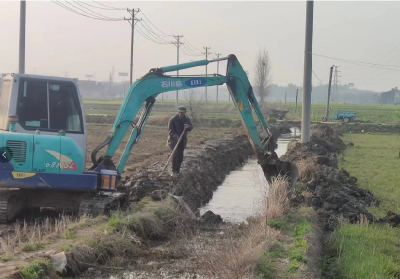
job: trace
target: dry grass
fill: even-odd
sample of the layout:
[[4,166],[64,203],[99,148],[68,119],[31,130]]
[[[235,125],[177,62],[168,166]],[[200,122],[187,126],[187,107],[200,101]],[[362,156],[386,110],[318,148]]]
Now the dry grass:
[[43,248],[43,243],[51,237],[63,236],[68,232],[68,228],[72,225],[84,222],[86,218],[79,219],[66,215],[62,215],[58,218],[53,218],[47,217],[39,221],[37,221],[32,225],[28,224],[24,219],[24,222],[16,222],[14,225],[14,232],[8,235],[4,238],[0,238],[1,250],[7,254],[12,255],[20,251],[31,251]]
[[275,237],[278,233],[277,231],[265,225],[265,223],[257,222],[248,227],[241,237],[235,237],[231,231],[232,235],[226,236],[226,241],[215,241],[214,250],[208,252],[203,256],[207,258],[205,261],[207,270],[213,278],[235,279],[240,278],[253,278],[254,268],[257,263],[267,249],[270,243],[270,239]]
[[312,158],[305,158],[307,159],[303,159],[296,163],[299,173],[299,180],[303,182],[306,182],[311,180],[312,179],[312,175],[316,170],[316,164]]
[[259,214],[249,219],[249,225],[239,234],[235,236],[235,231],[229,230],[227,235],[224,241],[216,241],[213,250],[205,253],[206,260],[205,260],[208,271],[215,278],[233,279],[244,278],[253,278],[254,274],[254,269],[259,260],[268,249],[271,244],[271,239],[275,239],[279,232],[267,225],[267,220],[277,218],[285,214],[289,206],[287,195],[289,185],[288,180],[283,177],[276,177],[272,182],[270,186],[264,181],[258,181],[263,184],[256,185],[260,188],[263,197]]
[[277,177],[272,179],[272,182],[268,188],[268,191],[266,191],[267,196],[264,196],[262,207],[262,217],[266,220],[275,219],[285,214],[289,207],[288,191],[289,183],[288,179],[282,176]]

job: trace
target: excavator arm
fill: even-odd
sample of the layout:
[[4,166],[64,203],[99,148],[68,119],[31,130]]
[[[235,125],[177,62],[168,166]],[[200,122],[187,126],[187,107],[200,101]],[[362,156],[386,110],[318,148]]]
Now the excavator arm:
[[[91,169],[116,169],[119,174],[122,173],[133,147],[139,140],[155,102],[155,98],[161,93],[169,91],[189,89],[193,88],[226,84],[235,105],[238,109],[241,115],[243,124],[246,129],[250,142],[261,166],[276,166],[277,157],[274,152],[276,144],[268,128],[267,122],[263,116],[246,73],[234,54],[227,57],[214,60],[203,60],[171,66],[151,69],[146,75],[139,79],[131,85],[107,138],[105,142],[93,150],[91,158],[94,165]],[[207,76],[182,76],[176,77],[165,75],[165,73],[201,66],[207,65],[212,62],[220,61],[227,60],[226,76],[219,75]],[[133,127],[123,153],[116,168],[112,162],[112,158],[129,129],[129,127]],[[253,116],[252,109],[253,109],[264,132],[265,137],[261,138],[257,128],[256,121]],[[99,150],[107,145],[107,149],[105,155],[101,162],[98,162],[96,157]],[[140,117],[137,123],[133,122],[144,102],[145,104]]]

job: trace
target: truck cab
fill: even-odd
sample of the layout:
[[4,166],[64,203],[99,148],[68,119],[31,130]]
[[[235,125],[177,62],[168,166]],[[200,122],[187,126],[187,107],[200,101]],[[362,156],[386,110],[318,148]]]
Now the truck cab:
[[58,135],[61,130],[65,132],[65,136],[71,138],[79,147],[84,155],[86,160],[86,149],[87,139],[86,122],[81,98],[76,80],[68,78],[54,77],[23,74],[9,74],[3,76],[3,82],[0,94],[0,137],[2,133],[9,133],[10,128],[10,124],[8,120],[8,115],[15,115],[19,118],[15,126],[15,132],[23,134]]

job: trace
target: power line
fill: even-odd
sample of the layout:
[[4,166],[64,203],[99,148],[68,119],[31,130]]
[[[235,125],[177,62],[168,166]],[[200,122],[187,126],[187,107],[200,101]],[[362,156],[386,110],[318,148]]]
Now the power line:
[[193,47],[193,45],[185,38],[184,37],[185,42],[191,47],[195,50],[200,51],[202,51],[200,49]]
[[[95,16],[97,15],[107,19],[113,19],[109,17],[108,17],[93,11],[86,7],[80,4],[78,1],[74,0],[73,1],[77,4],[83,8],[87,10]],[[87,12],[83,10],[78,7],[77,7],[70,2],[64,1],[67,3],[83,12]]]
[[135,28],[138,32],[140,34],[145,38],[148,40],[158,44],[165,45],[167,45],[167,43],[155,41],[155,40],[151,38],[147,35],[145,33],[139,26],[140,25],[136,25]]
[[149,34],[156,40],[158,40],[160,42],[167,44],[169,44],[168,41],[167,41],[160,37],[150,28],[149,29],[148,24],[146,28],[146,26],[142,24],[142,22],[140,23],[141,25],[148,33]]
[[95,17],[89,14],[88,16],[87,12],[83,13],[82,13],[71,8],[61,3],[56,0],[50,0],[55,4],[56,4],[61,7],[69,11],[79,15],[93,19],[105,21],[121,21],[124,19],[119,19],[105,18]]
[[312,71],[315,76],[320,82],[321,85],[322,83],[321,79],[319,79],[319,78],[314,71],[313,69]]
[[93,2],[108,8],[114,10],[125,10],[125,8],[117,8],[111,7],[96,1],[92,0]]
[[108,8],[98,7],[90,4],[84,1],[80,1],[82,2],[78,1],[82,4],[84,4],[91,7],[99,9],[108,10],[126,10],[123,8]]
[[353,60],[344,59],[333,57],[322,55],[317,54],[308,52],[305,53],[311,54],[317,56],[318,56],[335,60],[337,60],[345,62],[350,62],[362,64],[377,66],[390,67],[399,67],[400,69],[400,65],[388,65],[373,63],[366,62]]
[[194,52],[184,44],[183,45],[184,49],[189,53],[186,55],[191,56],[195,56],[199,57],[197,56],[202,56],[201,54],[197,54]]
[[[98,15],[104,18],[104,19],[113,20],[120,20],[122,19],[115,18],[111,18],[100,14],[92,11],[89,9],[85,7],[84,8],[88,10],[93,14],[88,14],[92,16],[94,15],[96,17]],[[84,13],[88,13],[86,11],[81,9],[82,8],[76,7],[73,3],[66,1],[64,2],[79,10]]]
[[163,34],[167,36],[173,37],[175,36],[171,35],[165,33],[155,26],[146,16],[142,11],[142,15],[148,20],[151,25],[152,25],[159,31]]

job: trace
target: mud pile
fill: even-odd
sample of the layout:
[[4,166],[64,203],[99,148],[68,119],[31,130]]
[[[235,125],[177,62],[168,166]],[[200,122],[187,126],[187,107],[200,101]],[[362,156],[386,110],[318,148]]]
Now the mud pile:
[[184,201],[188,204],[193,211],[205,204],[212,198],[213,192],[223,181],[225,177],[229,172],[242,165],[249,157],[253,155],[253,151],[246,135],[241,135],[235,136],[231,135],[227,135],[225,139],[208,141],[194,149],[186,149],[179,179],[175,179],[170,176],[169,171],[170,167],[159,177],[165,163],[153,166],[132,176],[125,184],[130,194],[131,201],[137,201],[148,195],[155,190],[164,190],[176,196],[183,196]]
[[286,160],[295,161],[299,169],[299,181],[296,188],[296,192],[292,200],[294,206],[304,203],[312,205],[324,219],[324,229],[329,230],[333,230],[338,222],[338,217],[342,217],[353,223],[359,222],[363,215],[370,221],[374,221],[373,216],[367,211],[367,207],[371,205],[375,200],[371,192],[365,189],[359,188],[355,177],[350,177],[349,173],[343,170],[338,169],[336,153],[340,153],[345,149],[345,145],[339,136],[340,132],[329,126],[317,125],[312,127],[310,142],[305,144],[301,143],[290,143],[287,152],[282,159]]

